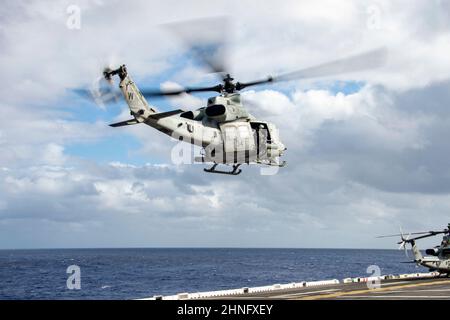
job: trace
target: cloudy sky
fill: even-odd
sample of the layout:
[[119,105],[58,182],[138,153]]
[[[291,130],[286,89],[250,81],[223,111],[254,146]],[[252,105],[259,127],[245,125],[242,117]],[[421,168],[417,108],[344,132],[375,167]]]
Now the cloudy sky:
[[[12,1],[4,1],[0,9],[0,111],[0,248],[85,247],[158,247],[163,246],[396,248],[393,239],[375,239],[376,235],[397,232],[400,225],[406,230],[417,231],[444,227],[450,220],[450,7],[447,1],[263,1],[107,1]],[[175,142],[145,125],[112,129],[107,124],[129,118],[124,102],[103,109],[74,94],[72,89],[90,86],[104,66],[125,63],[139,87],[154,87],[174,83],[185,85],[204,83],[216,84],[205,68],[187,54],[185,48],[162,28],[162,24],[182,20],[226,15],[230,17],[230,64],[232,73],[242,81],[293,70],[380,47],[388,48],[388,59],[383,67],[365,72],[305,81],[297,81],[245,91],[251,113],[276,124],[288,149],[285,156],[288,166],[273,175],[261,175],[259,167],[246,167],[238,177],[206,174],[200,165],[173,165],[170,155]],[[162,112],[177,108],[192,109],[202,105],[206,96],[149,101]],[[80,28],[71,23],[75,7],[80,9]]]

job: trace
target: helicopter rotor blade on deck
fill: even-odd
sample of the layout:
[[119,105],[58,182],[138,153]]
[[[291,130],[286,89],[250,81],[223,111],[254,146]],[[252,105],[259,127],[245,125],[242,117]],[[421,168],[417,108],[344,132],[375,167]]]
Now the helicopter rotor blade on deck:
[[[407,234],[416,235],[421,235],[426,234],[439,233],[437,232],[441,233],[441,231],[427,231],[425,232],[419,232],[409,233]],[[381,238],[394,237],[398,237],[403,235],[401,234],[393,234],[391,235],[385,235],[375,237],[377,238]]]
[[[401,234],[391,234],[393,235],[388,235],[378,236],[375,238],[382,238],[397,237],[401,236]],[[421,232],[417,233],[411,233],[412,235],[421,234],[428,234],[428,232]]]

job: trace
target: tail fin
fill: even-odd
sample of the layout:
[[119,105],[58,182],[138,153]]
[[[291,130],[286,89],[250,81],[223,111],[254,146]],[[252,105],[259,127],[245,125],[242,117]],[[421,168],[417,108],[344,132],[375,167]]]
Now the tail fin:
[[120,78],[120,82],[119,86],[129,107],[131,115],[135,117],[136,121],[140,123],[144,121],[152,114],[156,113],[157,111],[149,106],[146,100],[141,93],[131,78],[128,74],[125,65],[122,65],[121,67],[115,70],[109,71],[104,73],[105,79],[110,79],[112,76],[117,74]]
[[409,258],[407,251],[406,245],[408,242],[411,246],[411,249],[413,253],[415,262],[420,262],[423,258],[422,254],[421,253],[416,244],[415,239],[410,239],[411,235],[411,233],[409,233],[406,237],[404,236],[402,228],[400,227],[401,242],[399,243],[400,245],[399,249],[404,249],[405,251],[406,256]]
[[414,255],[414,259],[416,262],[419,261],[423,260],[423,257],[414,240],[412,240],[410,241],[412,248],[412,250]]

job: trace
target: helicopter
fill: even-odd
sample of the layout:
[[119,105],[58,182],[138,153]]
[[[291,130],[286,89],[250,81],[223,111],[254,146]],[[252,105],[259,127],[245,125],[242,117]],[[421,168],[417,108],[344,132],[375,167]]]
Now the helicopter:
[[[239,167],[243,164],[255,164],[280,167],[286,166],[286,161],[279,160],[287,149],[281,140],[278,129],[273,123],[252,116],[245,107],[240,94],[241,90],[250,87],[278,82],[327,76],[350,72],[354,72],[379,66],[382,62],[386,53],[384,48],[368,51],[360,54],[277,76],[268,76],[258,80],[246,82],[235,82],[233,77],[226,70],[225,63],[211,58],[218,56],[210,54],[211,44],[203,45],[187,39],[190,49],[216,74],[220,75],[222,83],[213,86],[197,87],[187,87],[177,90],[168,91],[154,90],[139,90],[129,74],[126,66],[122,65],[116,69],[108,68],[104,69],[103,74],[104,79],[111,85],[113,76],[118,76],[120,80],[119,88],[129,108],[132,119],[110,124],[111,127],[120,127],[141,124],[149,125],[157,130],[178,140],[202,147],[201,155],[195,157],[194,161],[200,163],[212,163],[211,168],[204,168],[204,172],[234,175],[238,175],[242,171]],[[164,112],[160,112],[148,104],[147,99],[196,93],[197,92],[217,92],[217,96],[209,97],[205,106],[195,110],[187,110],[177,109]],[[98,90],[90,90],[91,94],[95,100],[102,97],[102,93]],[[216,38],[212,40],[215,47],[224,48],[223,43]],[[217,165],[225,165],[233,167],[230,171],[218,170]]]
[[[400,234],[381,236],[377,238],[394,237],[401,236],[401,241],[397,243],[400,245],[399,250],[404,249],[407,257],[409,258],[407,251],[406,245],[409,244],[414,256],[414,260],[409,262],[428,268],[431,272],[435,271],[444,274],[450,275],[450,222],[445,230],[437,231],[431,231],[410,233],[405,237],[404,233],[400,230]],[[426,256],[423,256],[416,243],[417,240],[440,235],[438,234],[443,234],[441,244],[425,251]],[[419,235],[416,237],[410,238],[413,235]]]

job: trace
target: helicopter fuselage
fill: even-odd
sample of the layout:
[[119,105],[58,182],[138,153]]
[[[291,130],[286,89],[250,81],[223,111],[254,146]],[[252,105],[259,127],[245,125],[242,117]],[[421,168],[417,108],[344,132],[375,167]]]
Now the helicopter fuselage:
[[414,260],[417,264],[427,268],[431,271],[437,271],[441,273],[445,273],[450,274],[450,246],[448,243],[448,236],[445,236],[442,244],[432,249],[427,249],[426,252],[427,256],[423,256],[417,246],[415,241],[411,240],[410,242],[414,256]]
[[[180,110],[175,114],[165,116],[164,112],[161,117],[157,114],[149,116],[144,123],[178,140],[195,145],[200,146],[204,149],[204,154],[200,157],[196,157],[196,162],[208,162],[226,164],[249,163],[276,164],[280,156],[282,156],[286,148],[279,138],[278,130],[273,124],[266,121],[257,120],[249,116],[226,121],[213,119],[206,114],[208,107],[192,111],[184,111]],[[231,116],[222,115],[223,118]],[[239,109],[233,106],[234,110]]]

